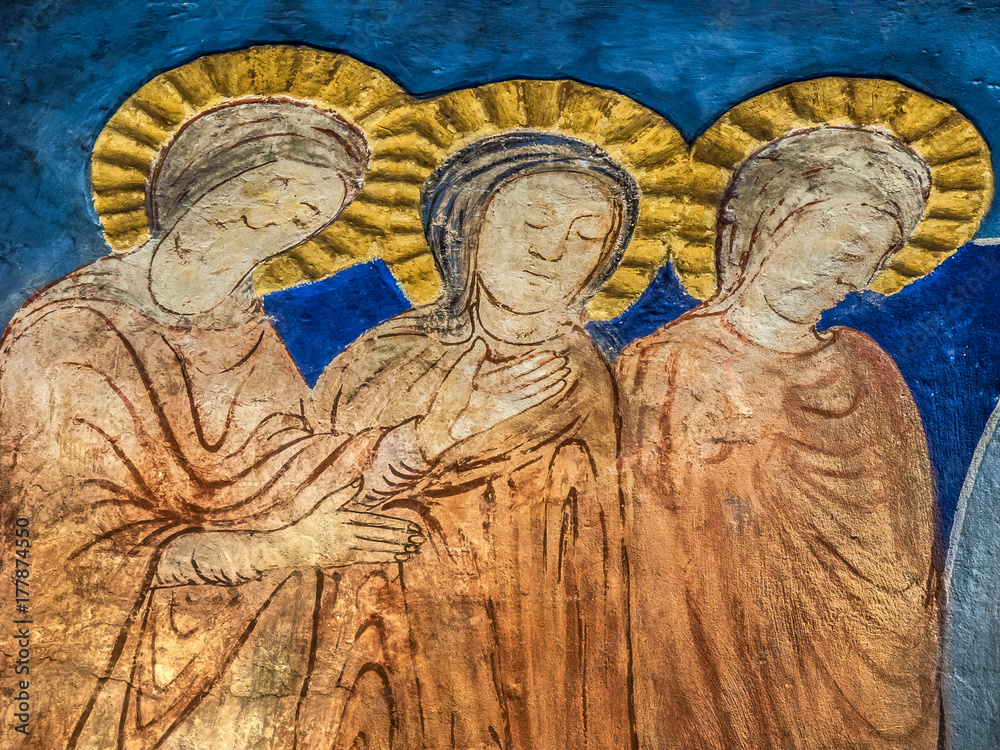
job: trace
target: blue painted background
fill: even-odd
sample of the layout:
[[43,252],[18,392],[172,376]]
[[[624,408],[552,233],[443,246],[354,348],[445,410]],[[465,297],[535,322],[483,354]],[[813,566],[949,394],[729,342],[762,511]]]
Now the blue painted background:
[[265,309],[303,376],[311,388],[333,358],[366,331],[411,307],[385,262],[380,259],[350,267],[326,279],[275,292],[265,297]]
[[[429,94],[511,77],[570,77],[617,89],[666,116],[692,139],[730,107],[752,95],[796,79],[833,74],[890,77],[954,104],[978,126],[996,152],[1000,142],[1000,9],[995,2],[933,2],[794,0],[767,2],[595,2],[591,0],[412,2],[325,0],[206,0],[150,2],[107,0],[3,0],[0,19],[0,325],[38,287],[105,253],[87,182],[89,152],[102,125],[130,93],[154,75],[203,55],[258,43],[302,42],[346,52],[381,68],[415,94]],[[950,525],[958,488],[979,434],[1000,389],[1000,264],[994,247],[968,246],[931,276],[888,300],[865,294],[848,300],[828,318],[866,330],[893,355],[914,391],[926,423],[941,493],[945,532]],[[594,328],[609,352],[691,305],[667,270],[626,319]],[[993,210],[982,226],[981,237],[1000,236],[1000,211]]]

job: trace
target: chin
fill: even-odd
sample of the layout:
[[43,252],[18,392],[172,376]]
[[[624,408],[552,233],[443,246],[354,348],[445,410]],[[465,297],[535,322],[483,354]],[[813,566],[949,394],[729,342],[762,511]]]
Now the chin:
[[779,315],[786,320],[793,323],[804,325],[817,323],[820,319],[825,311],[836,304],[836,302],[825,307],[817,309],[813,308],[805,309],[801,307],[796,307],[782,308],[778,307],[772,308]]
[[772,304],[771,309],[785,319],[795,323],[804,324],[815,322],[829,309],[837,305],[846,296],[836,292],[828,294],[817,294],[813,289],[812,293],[799,295],[790,294],[783,300],[784,304]]
[[550,305],[527,304],[519,305],[513,304],[508,307],[514,314],[521,315],[534,315],[546,313],[552,311],[554,306]]

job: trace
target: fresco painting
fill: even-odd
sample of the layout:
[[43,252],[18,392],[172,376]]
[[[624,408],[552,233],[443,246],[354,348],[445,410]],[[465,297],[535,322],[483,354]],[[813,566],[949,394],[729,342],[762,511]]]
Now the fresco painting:
[[[673,103],[632,94],[631,83],[525,71],[432,89],[404,85],[365,53],[300,33],[271,44],[250,39],[145,70],[89,136],[86,195],[103,252],[22,291],[0,341],[0,595],[11,634],[0,648],[4,748],[99,750],[483,749],[992,748],[1000,741],[996,413],[999,379],[995,242],[983,237],[994,192],[989,123],[978,122],[943,88],[906,83],[886,69],[755,78],[744,94],[692,132]],[[928,384],[954,382],[954,399]]]

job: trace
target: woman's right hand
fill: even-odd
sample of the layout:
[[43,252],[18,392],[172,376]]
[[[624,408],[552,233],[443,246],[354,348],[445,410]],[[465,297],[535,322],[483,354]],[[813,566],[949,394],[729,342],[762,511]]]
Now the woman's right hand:
[[348,510],[339,501],[331,497],[298,522],[284,529],[273,532],[276,543],[273,547],[274,561],[281,567],[339,567],[357,564],[376,564],[408,561],[412,555],[417,554],[425,540],[421,528],[407,520],[371,512]]
[[362,563],[375,564],[404,562],[419,551],[424,539],[419,527],[402,519],[371,513],[338,509],[331,512],[316,512],[293,526],[270,532],[219,531],[197,531],[180,535],[161,551],[156,578],[156,586],[174,586],[196,584],[238,585],[253,580],[259,580],[262,574],[271,570],[305,567],[339,567]]
[[425,539],[419,527],[405,520],[374,513],[347,510],[342,507],[342,499],[334,497],[335,506],[328,500],[296,524],[270,532],[228,531],[196,531],[178,536],[161,551],[156,580],[158,586],[201,584],[236,585],[260,578],[262,574],[271,570],[305,567],[339,567],[362,563],[375,564],[404,562],[419,551]]
[[484,365],[488,347],[478,338],[467,352],[458,360],[444,380],[427,414],[416,426],[418,444],[425,457],[431,462],[453,445],[469,437],[485,431],[554,397],[566,387],[570,374],[566,357],[550,351],[538,352],[514,361],[490,367]]

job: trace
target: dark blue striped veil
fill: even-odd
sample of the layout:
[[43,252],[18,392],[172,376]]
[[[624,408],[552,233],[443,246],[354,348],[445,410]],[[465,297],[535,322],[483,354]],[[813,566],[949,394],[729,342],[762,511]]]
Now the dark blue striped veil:
[[578,311],[600,290],[617,268],[632,237],[638,216],[639,192],[635,179],[618,163],[597,146],[556,133],[520,130],[506,132],[477,140],[448,157],[425,184],[421,198],[421,212],[426,238],[442,280],[442,297],[438,304],[438,319],[453,331],[467,327],[469,309],[474,299],[478,232],[489,201],[501,186],[513,179],[541,172],[565,170],[585,174],[599,180],[616,200],[620,216],[618,233],[595,270],[572,303]]

